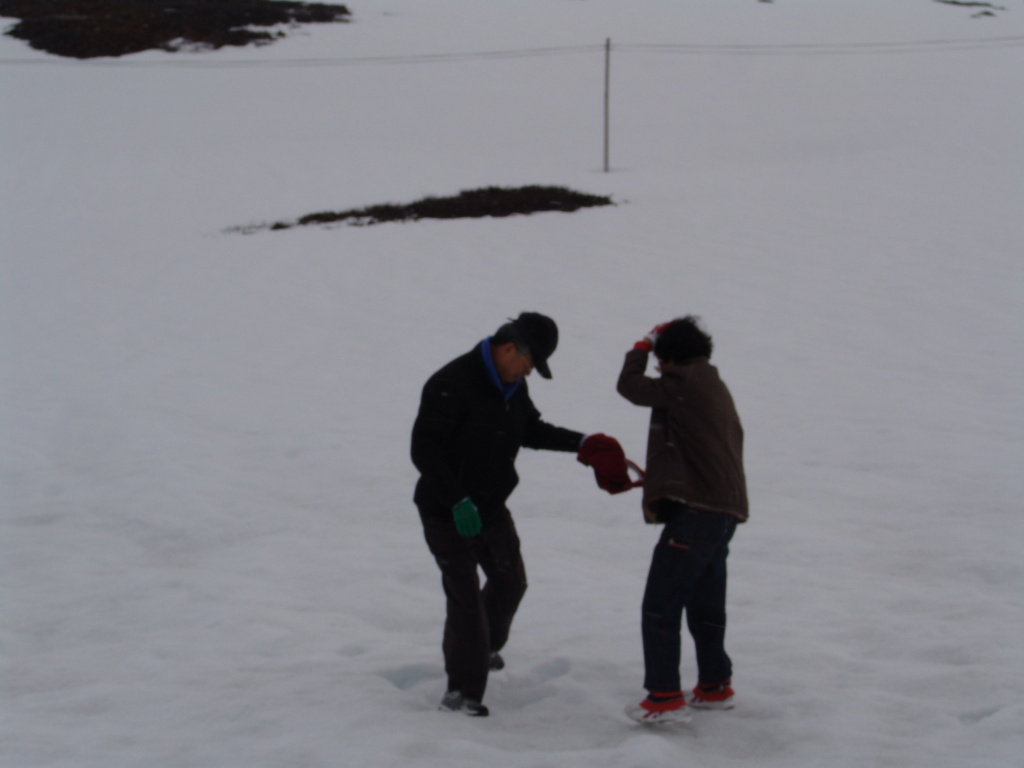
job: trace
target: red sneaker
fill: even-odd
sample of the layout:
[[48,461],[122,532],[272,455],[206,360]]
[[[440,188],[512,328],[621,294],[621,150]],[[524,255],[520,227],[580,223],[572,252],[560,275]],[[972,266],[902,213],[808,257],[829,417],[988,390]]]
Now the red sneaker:
[[734,699],[735,693],[731,686],[731,678],[720,683],[712,685],[704,684],[698,684],[693,690],[688,698],[691,706],[700,709],[723,710],[732,709],[735,705]]
[[625,713],[632,719],[643,724],[658,725],[679,724],[691,722],[691,718],[684,695],[680,691],[672,693],[661,693],[651,692],[649,696],[638,704],[626,706]]

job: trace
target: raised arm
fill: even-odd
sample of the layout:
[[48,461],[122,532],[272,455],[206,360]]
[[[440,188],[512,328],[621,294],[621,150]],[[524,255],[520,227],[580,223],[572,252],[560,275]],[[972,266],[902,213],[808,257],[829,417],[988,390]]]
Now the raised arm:
[[623,366],[617,384],[618,393],[634,404],[647,407],[669,407],[678,401],[678,391],[674,391],[664,379],[647,377],[645,373],[648,362],[649,352],[642,348],[635,348],[626,354]]

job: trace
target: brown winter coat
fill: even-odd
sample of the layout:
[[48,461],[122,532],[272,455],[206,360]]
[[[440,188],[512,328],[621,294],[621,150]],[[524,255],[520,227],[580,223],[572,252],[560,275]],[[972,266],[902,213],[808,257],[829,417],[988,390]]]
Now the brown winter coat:
[[645,376],[649,353],[633,349],[626,356],[617,387],[618,393],[634,404],[651,408],[643,499],[644,516],[648,522],[664,522],[658,515],[658,501],[666,499],[682,502],[694,508],[735,516],[742,522],[748,518],[748,504],[742,454],[743,430],[729,390],[707,358],[700,357],[666,368],[659,379]]

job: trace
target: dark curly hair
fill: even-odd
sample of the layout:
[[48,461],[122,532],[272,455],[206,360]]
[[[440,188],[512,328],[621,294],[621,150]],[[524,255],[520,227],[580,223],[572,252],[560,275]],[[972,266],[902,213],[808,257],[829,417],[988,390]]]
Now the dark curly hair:
[[697,357],[711,358],[713,347],[712,338],[700,326],[700,318],[690,315],[672,321],[658,336],[655,342],[653,351],[660,361],[678,363]]

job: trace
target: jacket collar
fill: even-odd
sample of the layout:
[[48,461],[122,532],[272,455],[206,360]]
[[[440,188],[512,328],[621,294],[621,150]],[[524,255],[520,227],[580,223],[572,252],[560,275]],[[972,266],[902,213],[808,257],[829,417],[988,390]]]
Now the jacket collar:
[[662,369],[661,375],[666,376],[684,376],[696,366],[703,364],[709,364],[709,358],[704,356],[697,356],[680,362],[667,368]]
[[506,383],[501,380],[494,364],[490,349],[490,345],[491,337],[487,337],[481,343],[478,348],[486,370],[491,381],[499,390],[506,401],[510,399],[519,388],[521,381],[517,381],[510,384]]

